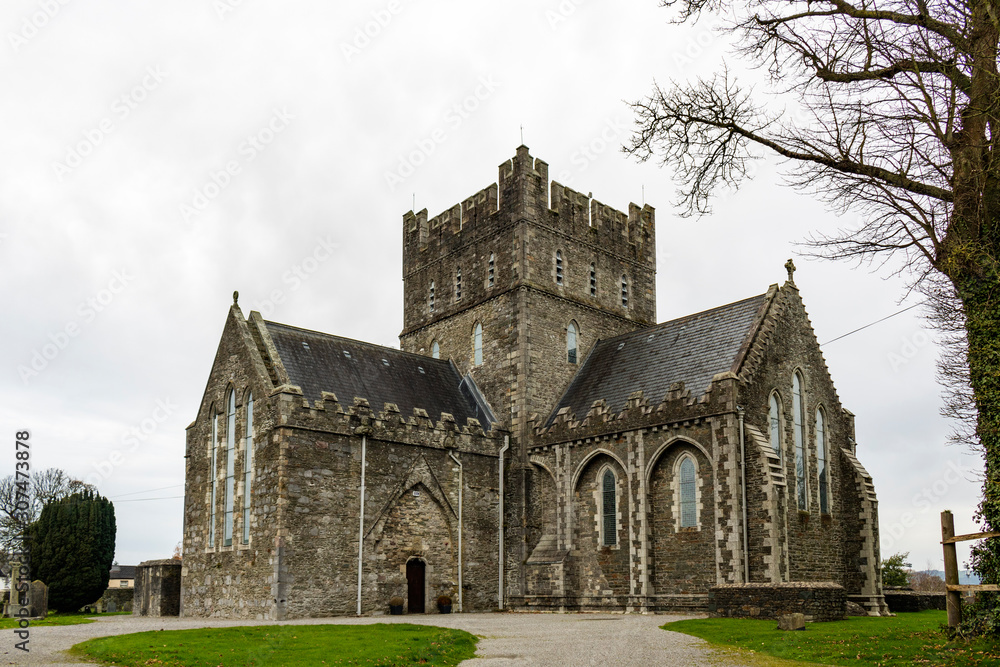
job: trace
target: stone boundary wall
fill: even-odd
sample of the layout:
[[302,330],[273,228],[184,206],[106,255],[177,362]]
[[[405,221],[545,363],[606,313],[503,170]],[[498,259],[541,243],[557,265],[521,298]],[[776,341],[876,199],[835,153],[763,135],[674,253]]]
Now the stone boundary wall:
[[946,602],[947,594],[943,592],[926,592],[895,590],[885,589],[883,595],[891,613],[906,612],[917,612],[927,610],[947,610]]
[[625,597],[586,595],[533,595],[511,596],[507,597],[507,606],[514,611],[535,612],[587,612],[628,613],[632,612],[655,613],[688,613],[693,614],[704,613],[709,607],[709,594],[678,594],[671,595],[629,596]]
[[182,561],[174,559],[146,561],[137,566],[134,587],[133,615],[161,617],[162,616],[179,616]]
[[117,612],[128,611],[132,611],[133,607],[134,592],[134,588],[109,588],[103,594],[96,604],[98,612],[105,613],[108,609],[109,602],[114,601]]
[[773,583],[729,584],[712,587],[709,594],[709,614],[714,617],[774,619],[781,615],[793,613],[803,613],[807,621],[822,621],[843,620],[846,615],[846,594],[843,587],[833,582],[785,582]]

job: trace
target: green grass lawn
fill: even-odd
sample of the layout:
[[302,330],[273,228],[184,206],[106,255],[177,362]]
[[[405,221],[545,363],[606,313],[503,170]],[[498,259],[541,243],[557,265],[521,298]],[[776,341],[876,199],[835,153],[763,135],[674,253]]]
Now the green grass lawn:
[[283,625],[147,632],[93,639],[74,646],[72,652],[93,660],[123,666],[185,667],[311,665],[359,665],[382,667],[422,664],[443,666],[454,665],[474,656],[477,637],[463,631],[409,624],[375,624],[371,625]]
[[680,632],[702,638],[714,644],[739,648],[781,658],[833,665],[901,666],[906,665],[961,666],[1000,665],[1000,641],[980,641],[969,643],[959,640],[949,642],[941,627],[947,622],[946,611],[926,611],[918,613],[902,613],[890,618],[853,617],[843,621],[807,624],[805,631],[779,631],[776,621],[740,619],[698,619],[664,624],[663,629]]
[[[30,620],[30,627],[71,625],[89,623],[95,622],[91,618],[96,617],[113,616],[123,613],[130,614],[130,612],[107,613],[103,614],[89,613],[66,613],[52,612],[43,620]],[[0,618],[0,630],[5,629],[9,629],[18,627],[19,621],[13,618]]]

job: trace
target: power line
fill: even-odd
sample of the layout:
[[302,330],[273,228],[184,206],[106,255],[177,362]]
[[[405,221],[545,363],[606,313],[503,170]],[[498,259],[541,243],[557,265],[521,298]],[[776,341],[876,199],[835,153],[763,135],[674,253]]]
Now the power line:
[[903,313],[919,306],[924,305],[925,302],[922,301],[875,321],[858,328],[821,344],[824,346],[853,334]]
[[156,491],[175,488],[182,487],[185,485],[183,484],[178,484],[165,487],[161,487],[153,489],[149,489],[133,492],[121,494],[108,498],[113,501],[116,498],[121,498],[127,496]]
[[139,499],[133,499],[117,501],[118,503],[131,502],[138,502],[158,500],[169,499],[176,499],[185,497],[183,496],[173,496],[171,497],[162,497]]

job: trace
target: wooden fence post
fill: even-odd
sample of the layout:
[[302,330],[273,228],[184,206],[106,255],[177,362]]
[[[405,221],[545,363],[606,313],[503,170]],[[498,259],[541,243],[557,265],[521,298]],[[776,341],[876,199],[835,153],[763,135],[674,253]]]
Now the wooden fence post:
[[[959,585],[959,579],[956,544],[950,540],[955,537],[954,522],[953,514],[948,510],[941,512],[942,545],[943,543],[945,580],[946,585],[955,586]],[[947,614],[949,627],[954,628],[960,624],[962,619],[961,602],[961,592],[949,589],[947,593]]]

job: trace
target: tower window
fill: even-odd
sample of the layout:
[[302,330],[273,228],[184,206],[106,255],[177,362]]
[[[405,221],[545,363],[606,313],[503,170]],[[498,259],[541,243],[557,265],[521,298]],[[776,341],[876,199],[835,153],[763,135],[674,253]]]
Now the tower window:
[[488,285],[491,289],[495,284],[495,263],[494,254],[491,253],[489,258],[488,271]]
[[596,296],[597,291],[596,266],[593,262],[590,266],[590,292],[591,296]]
[[481,323],[476,323],[474,331],[474,365],[477,366],[482,365],[483,361],[483,332]]
[[435,360],[440,358],[440,347],[439,342],[435,340],[432,344],[432,356]]
[[615,478],[611,470],[605,470],[602,481],[602,518],[603,538],[602,542],[604,546],[615,546],[617,542],[616,519],[616,501]]
[[577,363],[577,330],[575,324],[571,322],[567,329],[567,361],[574,364]]
[[429,289],[429,310],[433,313],[435,309],[435,282],[431,281]]
[[462,276],[461,269],[459,266],[456,273],[455,292],[455,297],[456,301],[461,300],[462,292]]
[[561,251],[556,251],[555,259],[556,265],[556,285],[563,285],[563,261]]
[[622,274],[621,279],[621,298],[622,306],[626,308],[628,307],[628,279],[626,274]]

